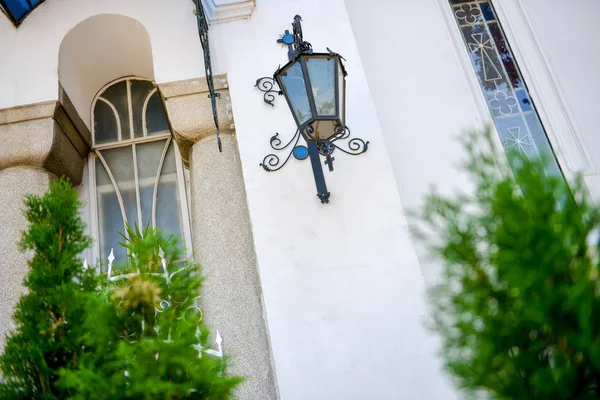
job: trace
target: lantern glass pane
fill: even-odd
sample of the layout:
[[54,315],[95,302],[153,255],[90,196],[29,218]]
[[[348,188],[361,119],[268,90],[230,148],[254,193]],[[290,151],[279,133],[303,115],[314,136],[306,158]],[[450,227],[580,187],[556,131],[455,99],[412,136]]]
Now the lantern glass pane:
[[336,132],[337,121],[331,120],[318,120],[313,124],[314,132],[314,138],[321,141],[326,141],[330,139],[335,136]]
[[284,86],[288,99],[291,104],[292,110],[299,126],[301,125],[310,119],[311,115],[311,111],[304,78],[299,60],[297,61],[280,74],[281,80]]
[[335,59],[323,57],[307,57],[307,68],[310,78],[312,93],[315,103],[317,115],[322,116],[336,116],[335,85]]
[[342,125],[345,125],[345,82],[344,71],[340,60],[338,63],[338,114]]

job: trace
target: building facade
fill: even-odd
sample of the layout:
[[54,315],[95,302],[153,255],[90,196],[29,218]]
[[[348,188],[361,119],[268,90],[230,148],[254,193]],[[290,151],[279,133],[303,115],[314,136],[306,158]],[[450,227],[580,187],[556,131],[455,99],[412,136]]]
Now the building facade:
[[[0,222],[0,334],[8,333],[27,267],[16,243],[26,224],[21,211],[24,194],[45,192],[50,178],[69,176],[86,205],[82,212],[95,245],[84,255],[88,263],[106,269],[110,261],[125,257],[116,242],[125,222],[157,226],[182,236],[189,255],[202,264],[206,279],[202,302],[205,318],[223,339],[222,348],[232,361],[232,372],[249,377],[239,390],[240,399],[459,399],[437,356],[438,340],[426,329],[428,314],[424,289],[437,278],[437,268],[410,234],[405,210],[418,209],[432,183],[445,193],[471,185],[456,167],[463,154],[456,137],[467,130],[495,126],[499,144],[535,156],[544,152],[554,157],[553,171],[569,177],[582,172],[593,199],[600,199],[600,178],[596,167],[600,150],[599,126],[600,54],[600,4],[594,0],[370,0],[205,0],[215,96],[211,99],[194,0],[0,0],[5,16],[0,16]],[[324,171],[331,195],[329,205],[318,202],[310,161],[291,158],[282,170],[268,173],[259,165],[272,150],[269,140],[277,131],[284,145],[297,129],[284,98],[274,93],[273,105],[263,102],[265,94],[254,84],[287,62],[287,50],[280,40],[296,14],[302,16],[304,37],[316,51],[341,53],[346,61],[346,122],[354,135],[369,142],[369,150],[357,158],[336,152],[334,172]],[[220,152],[212,105],[214,99],[219,126]]]

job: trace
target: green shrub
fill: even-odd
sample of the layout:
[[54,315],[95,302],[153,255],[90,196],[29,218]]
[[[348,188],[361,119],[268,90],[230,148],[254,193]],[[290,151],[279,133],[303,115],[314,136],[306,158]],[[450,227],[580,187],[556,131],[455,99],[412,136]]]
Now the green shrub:
[[200,292],[202,279],[198,265],[192,262],[175,264],[186,256],[173,239],[166,238],[160,231],[146,229],[143,233],[136,229],[129,229],[124,245],[131,256],[121,267],[111,282],[105,281],[100,294],[89,305],[88,317],[85,323],[86,336],[85,345],[89,350],[82,355],[76,370],[65,370],[61,382],[75,393],[72,399],[201,399],[222,400],[231,398],[234,388],[241,382],[240,378],[227,375],[225,359],[203,351],[210,348],[208,328],[204,325],[201,312],[197,303]]
[[185,257],[175,240],[166,238],[160,231],[129,229],[124,244],[130,256],[112,279],[96,275],[93,269],[84,270],[80,255],[91,243],[90,238],[84,235],[85,226],[79,217],[77,193],[66,180],[51,183],[49,191],[42,196],[27,196],[25,203],[29,229],[23,235],[21,243],[23,251],[33,250],[29,264],[30,271],[24,283],[29,292],[20,299],[14,315],[16,329],[8,336],[4,353],[0,358],[0,399],[111,399],[199,399],[228,400],[241,379],[227,374],[225,359],[210,353],[209,332],[197,303],[202,281],[198,265],[192,262],[181,262]]
[[[24,282],[28,292],[20,299],[13,317],[17,329],[6,338],[4,353],[0,358],[0,399],[65,399],[69,393],[57,386],[60,370],[74,368],[81,353],[81,339],[84,334],[82,330],[85,318],[87,298],[93,295],[96,285],[93,273],[84,271],[79,254],[91,244],[90,238],[84,235],[84,225],[78,215],[79,204],[77,194],[66,180],[51,182],[49,191],[42,196],[28,196],[25,201],[29,230],[23,233],[21,244],[23,251],[33,251],[29,262],[29,272]],[[10,264],[3,266],[9,268]]]
[[494,147],[489,130],[485,135],[472,133],[464,143],[469,157],[465,165],[476,186],[472,194],[459,194],[452,197],[431,193],[427,198],[420,231],[431,251],[441,261],[443,273],[438,283],[431,288],[430,297],[434,312],[434,328],[441,334],[445,366],[466,395],[482,394],[493,399],[527,400],[536,399],[600,399],[600,287],[597,231],[600,227],[600,210],[588,197],[580,177],[568,187],[562,177],[548,175],[544,159],[530,160],[509,153],[511,169],[498,162],[506,158]]

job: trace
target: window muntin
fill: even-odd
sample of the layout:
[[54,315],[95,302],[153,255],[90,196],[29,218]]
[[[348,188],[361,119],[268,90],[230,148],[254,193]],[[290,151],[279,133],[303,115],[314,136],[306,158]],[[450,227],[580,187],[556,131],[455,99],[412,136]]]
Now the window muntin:
[[0,0],[0,7],[2,10],[9,18],[14,25],[18,27],[34,8],[40,4],[45,0]]
[[542,154],[548,155],[551,160],[548,173],[552,175],[561,175],[560,168],[537,111],[496,14],[491,1],[469,0],[450,0],[454,18],[457,23],[491,115],[502,143],[506,151],[516,150],[528,157],[536,157]]
[[126,251],[117,243],[122,240],[119,232],[125,232],[125,224],[156,227],[189,241],[189,231],[182,163],[175,144],[172,140],[165,112],[155,85],[150,81],[133,78],[126,78],[113,83],[103,89],[97,96],[92,109],[93,127],[93,151],[90,157],[90,169],[94,192],[91,197],[95,202],[93,224],[97,240],[95,253],[105,265],[111,251],[118,262],[126,257]]

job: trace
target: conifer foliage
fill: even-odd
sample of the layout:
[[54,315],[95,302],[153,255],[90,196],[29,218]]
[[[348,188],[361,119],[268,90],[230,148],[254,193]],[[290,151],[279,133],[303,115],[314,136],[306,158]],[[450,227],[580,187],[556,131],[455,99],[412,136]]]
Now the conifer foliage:
[[93,275],[83,269],[80,253],[90,245],[91,241],[84,233],[84,225],[78,215],[79,204],[77,194],[66,180],[51,182],[49,191],[42,196],[28,196],[25,201],[28,231],[24,232],[20,244],[24,251],[32,251],[32,256],[28,262],[29,272],[24,282],[27,292],[20,300],[13,317],[16,327],[15,331],[7,338],[4,353],[0,358],[0,399],[63,399],[68,397],[68,393],[58,387],[59,370],[76,368],[81,349],[82,327],[85,319],[87,298],[95,289],[96,285]]
[[86,336],[85,347],[95,350],[84,353],[76,370],[65,370],[62,382],[78,394],[73,399],[200,399],[225,400],[232,397],[233,389],[241,382],[240,378],[229,376],[226,372],[225,359],[210,353],[209,329],[204,324],[198,302],[202,280],[198,265],[192,262],[178,262],[186,257],[176,241],[153,229],[140,230],[128,228],[124,245],[131,256],[120,268],[114,277],[104,285],[99,296],[95,299],[85,324]]
[[576,400],[600,398],[600,305],[599,248],[600,210],[588,197],[581,179],[577,179],[568,186],[562,177],[547,173],[545,159],[530,160],[515,154],[509,154],[511,169],[501,162],[506,159],[502,152],[497,152],[489,130],[486,135],[471,134],[465,143],[469,156],[466,167],[475,184],[474,192],[450,197],[432,193],[427,199],[422,227],[433,254],[442,262],[443,275],[431,291],[435,328],[441,334],[445,365],[465,394],[500,400]]
[[96,274],[94,268],[84,269],[81,254],[92,242],[84,233],[85,226],[78,215],[78,195],[66,179],[51,183],[48,192],[42,196],[27,196],[25,203],[29,229],[23,234],[21,244],[23,251],[30,251],[29,272],[24,284],[29,292],[20,299],[13,317],[17,327],[7,338],[4,354],[0,356],[0,399],[30,400],[85,399],[111,400],[128,399],[200,399],[229,400],[241,379],[227,374],[225,359],[212,348],[209,329],[204,323],[198,304],[202,280],[198,264],[185,260],[185,254],[175,240],[154,229],[139,230],[128,228],[122,244],[127,249],[128,259],[122,261],[116,274]]

